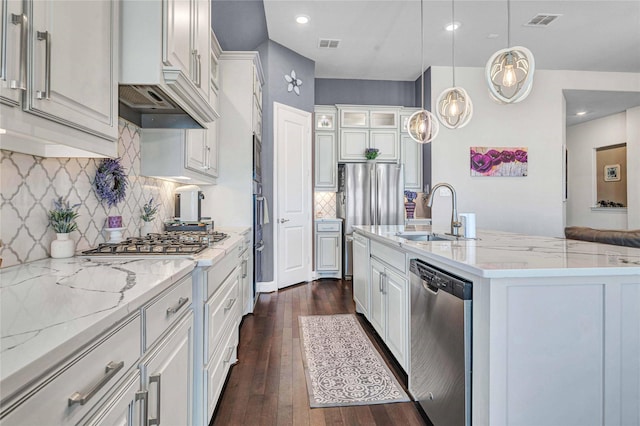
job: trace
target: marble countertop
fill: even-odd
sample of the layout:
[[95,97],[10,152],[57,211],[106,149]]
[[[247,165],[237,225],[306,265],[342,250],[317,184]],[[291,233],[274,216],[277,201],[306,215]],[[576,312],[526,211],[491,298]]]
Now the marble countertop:
[[54,259],[50,258],[0,269],[0,379],[4,397],[52,366],[58,360],[72,353],[83,344],[108,329],[197,267],[209,267],[236,249],[243,239],[246,228],[228,229],[230,237],[222,242],[192,257],[152,257],[137,258],[111,257]]
[[173,283],[191,272],[197,264],[193,259],[128,259],[92,260],[77,257],[66,259],[45,259],[0,270],[0,362],[1,366],[0,375],[4,396],[50,367],[54,361],[71,353],[83,344],[108,329]]
[[396,236],[401,232],[431,232],[432,228],[428,225],[386,226],[355,226],[356,231],[374,239],[393,244],[426,259],[432,259],[482,277],[493,278],[522,277],[571,276],[619,275],[640,275],[640,249],[627,247],[541,236],[535,236],[496,231],[477,230],[477,240],[439,241],[410,241]]

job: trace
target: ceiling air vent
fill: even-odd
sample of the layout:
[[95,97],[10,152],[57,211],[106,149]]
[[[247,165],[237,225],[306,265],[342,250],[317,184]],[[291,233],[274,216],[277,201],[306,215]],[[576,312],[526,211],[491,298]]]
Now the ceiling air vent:
[[335,49],[339,47],[340,41],[341,40],[329,39],[319,39],[318,47],[320,48]]
[[558,18],[563,15],[559,14],[555,14],[539,13],[528,21],[524,26],[537,27],[547,27]]

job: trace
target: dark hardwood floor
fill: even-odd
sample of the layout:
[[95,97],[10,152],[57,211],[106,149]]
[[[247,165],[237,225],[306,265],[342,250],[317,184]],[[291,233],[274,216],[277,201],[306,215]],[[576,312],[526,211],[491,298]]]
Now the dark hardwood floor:
[[[303,365],[298,322],[298,315],[354,313],[351,282],[339,280],[321,280],[297,285],[274,293],[260,295],[254,313],[245,317],[240,330],[240,342],[238,350],[238,363],[233,366],[211,425],[383,425],[427,425],[412,402],[403,403],[311,409],[309,405]],[[398,374],[397,367],[389,362],[389,355],[381,351],[383,356],[402,384],[406,387],[406,375]],[[371,338],[371,328],[362,317],[358,317]],[[373,337],[374,345],[380,349],[378,342]]]

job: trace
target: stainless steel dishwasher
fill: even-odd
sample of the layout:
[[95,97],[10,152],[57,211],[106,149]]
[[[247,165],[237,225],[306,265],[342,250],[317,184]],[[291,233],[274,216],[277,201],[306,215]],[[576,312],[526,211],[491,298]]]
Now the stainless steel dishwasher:
[[416,259],[410,261],[411,281],[411,359],[409,381],[409,389],[413,397],[422,407],[435,426],[469,426],[471,422],[471,330],[472,286],[471,282]]

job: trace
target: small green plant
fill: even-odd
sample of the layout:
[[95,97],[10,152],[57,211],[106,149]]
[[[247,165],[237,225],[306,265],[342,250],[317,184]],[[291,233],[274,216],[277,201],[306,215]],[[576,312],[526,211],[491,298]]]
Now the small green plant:
[[54,209],[49,211],[49,223],[56,233],[69,233],[77,229],[77,224],[74,220],[80,215],[76,210],[80,205],[79,203],[71,206],[69,206],[68,202],[64,201],[62,197],[60,197],[56,200],[54,200]]
[[141,215],[141,219],[145,222],[150,222],[154,220],[156,213],[157,215],[158,204],[154,205],[153,204],[153,198],[151,198],[148,203],[144,204],[142,210],[143,210],[143,214]]
[[373,160],[377,158],[379,154],[379,150],[376,148],[367,148],[365,151],[365,156],[367,160]]

